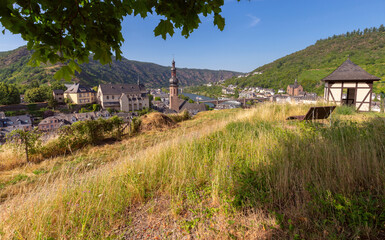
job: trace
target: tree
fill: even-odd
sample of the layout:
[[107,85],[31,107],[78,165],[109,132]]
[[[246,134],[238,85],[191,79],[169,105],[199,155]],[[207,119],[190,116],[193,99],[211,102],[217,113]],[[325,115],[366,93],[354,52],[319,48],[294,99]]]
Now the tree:
[[51,90],[63,90],[65,91],[67,89],[63,83],[59,81],[55,81],[51,83]]
[[48,107],[54,109],[57,107],[58,103],[54,97],[52,96],[54,95],[51,95],[48,100],[47,103],[48,103]]
[[181,93],[178,97],[178,98],[188,101],[190,98],[182,94]]
[[38,88],[40,85],[38,81],[37,80],[33,80],[29,85],[29,88]]
[[30,155],[34,154],[38,152],[41,145],[41,141],[40,140],[41,134],[36,127],[34,130],[29,131],[25,131],[21,129],[14,130],[8,134],[6,135],[7,142],[11,143],[16,149],[23,149],[25,153],[26,157],[26,161],[29,162],[30,158]]
[[39,88],[42,93],[44,93],[45,97],[44,96],[44,101],[47,101],[51,98],[49,97],[53,97],[53,93],[51,87],[47,85],[40,85],[40,87]]
[[93,104],[92,107],[92,111],[95,112],[100,111],[101,107],[101,105],[97,104]]
[[379,32],[385,32],[385,27],[382,23],[379,28]]
[[24,98],[26,102],[31,103],[38,102],[42,102],[46,100],[47,98],[46,92],[44,92],[44,89],[40,88],[31,88],[33,89],[28,89],[25,93],[25,94]]
[[235,89],[234,94],[234,98],[239,98],[239,93],[238,89]]
[[4,83],[0,83],[0,105],[3,105],[16,104],[20,103],[20,96],[19,91],[17,87],[13,85]]
[[213,23],[222,31],[225,25],[225,20],[220,14],[224,0],[173,1],[141,0],[126,1],[122,0],[95,0],[91,1],[81,0],[76,1],[70,0],[57,1],[47,0],[33,0],[29,1],[17,0],[2,0],[0,8],[0,22],[4,28],[15,34],[21,34],[22,38],[27,41],[27,49],[34,50],[30,63],[37,67],[41,62],[54,64],[58,62],[67,63],[55,75],[56,80],[64,78],[68,80],[73,76],[75,71],[81,72],[79,64],[87,63],[89,55],[93,52],[93,59],[105,64],[110,63],[114,53],[117,60],[121,60],[121,45],[124,40],[121,32],[123,17],[130,15],[139,15],[144,19],[150,14],[156,14],[162,17],[154,31],[155,36],[162,36],[165,40],[168,33],[171,37],[174,33],[174,29],[181,29],[181,35],[187,38],[201,23],[200,16],[206,17],[211,13],[214,18]]

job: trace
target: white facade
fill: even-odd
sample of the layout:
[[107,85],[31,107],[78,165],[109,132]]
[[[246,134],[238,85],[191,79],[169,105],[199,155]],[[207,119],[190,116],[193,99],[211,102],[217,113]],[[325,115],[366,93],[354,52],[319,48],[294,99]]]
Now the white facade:
[[[372,93],[372,83],[362,82],[357,81],[355,82],[326,82],[324,90],[324,99],[329,102],[339,105],[345,104],[355,106],[358,111],[370,111],[371,107]],[[346,98],[342,98],[345,94]]]
[[125,112],[141,110],[144,108],[149,108],[149,99],[147,94],[145,90],[141,89],[138,85],[130,84],[105,84],[104,86],[100,85],[98,89],[97,96],[98,103],[102,106],[103,109],[111,108]]

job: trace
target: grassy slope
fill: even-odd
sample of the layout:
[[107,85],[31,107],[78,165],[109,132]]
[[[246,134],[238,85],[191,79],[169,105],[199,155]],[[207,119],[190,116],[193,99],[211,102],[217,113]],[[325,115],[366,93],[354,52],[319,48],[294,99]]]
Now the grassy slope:
[[333,71],[346,60],[348,56],[354,62],[369,72],[383,79],[381,83],[375,85],[375,90],[379,91],[382,87],[385,91],[385,32],[374,32],[361,35],[354,35],[347,38],[343,35],[332,38],[317,41],[314,45],[310,46],[305,49],[286,56],[254,70],[264,73],[260,75],[254,75],[244,78],[227,80],[227,83],[234,83],[243,86],[258,86],[280,88],[286,89],[287,85],[292,84],[297,77],[299,83],[303,85],[306,91],[316,92],[323,95],[323,84],[319,81]]
[[[139,76],[141,82],[146,84],[149,87],[155,87],[168,86],[168,81],[170,77],[170,68],[151,63],[134,61],[123,58],[122,61],[114,61],[109,65],[104,66],[97,62],[92,60],[87,64],[82,64],[82,72],[76,76],[77,80],[84,84],[91,86],[96,86],[101,83],[136,83]],[[50,66],[31,67],[27,65],[30,58],[31,54],[25,47],[21,47],[15,50],[7,52],[0,52],[0,81],[10,83],[27,83],[36,80],[42,83],[53,81],[53,74],[58,70],[58,66]],[[226,79],[239,74],[238,72],[224,71],[218,71],[203,69],[191,69],[183,68],[178,70],[178,75],[181,84],[185,86],[210,82],[219,80],[222,77]]]
[[[365,237],[381,239],[384,235],[385,151],[384,119],[371,115],[335,116],[333,127],[284,121],[288,115],[297,115],[306,111],[307,106],[261,105],[254,109],[208,112],[191,121],[184,122],[180,128],[160,133],[146,134],[108,146],[90,148],[71,156],[42,163],[62,162],[63,168],[51,166],[49,173],[40,175],[39,180],[32,181],[22,180],[14,185],[34,185],[31,195],[18,194],[1,205],[0,231],[7,237],[11,235],[33,239],[45,237],[83,239],[128,238],[181,238],[184,234],[202,238],[300,238],[336,239]],[[83,175],[81,168],[93,168],[99,161],[106,162]],[[30,171],[33,166],[28,166],[17,171]],[[79,169],[79,175],[72,168]],[[56,177],[54,171],[60,172]]]

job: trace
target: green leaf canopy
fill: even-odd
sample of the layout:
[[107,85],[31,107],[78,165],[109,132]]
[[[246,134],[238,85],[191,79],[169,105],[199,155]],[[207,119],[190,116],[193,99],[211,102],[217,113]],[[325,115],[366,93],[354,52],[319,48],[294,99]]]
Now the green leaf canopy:
[[123,17],[130,15],[139,15],[144,18],[149,14],[156,14],[163,17],[154,31],[155,36],[162,36],[165,40],[168,33],[172,37],[175,28],[181,29],[181,34],[187,38],[191,32],[199,27],[200,22],[200,15],[206,16],[210,14],[214,14],[214,24],[222,31],[225,24],[224,18],[220,15],[224,0],[196,0],[192,1],[176,0],[64,0],[57,1],[47,0],[0,0],[0,22],[4,28],[15,34],[21,34],[22,38],[28,42],[27,46],[29,50],[35,50],[31,59],[31,64],[37,66],[42,62],[54,64],[60,62],[69,64],[54,76],[58,79],[68,79],[77,71],[81,70],[78,64],[88,62],[88,56],[92,53],[93,59],[105,64],[110,63],[114,55],[117,60],[121,60],[121,45],[124,40],[121,32]]

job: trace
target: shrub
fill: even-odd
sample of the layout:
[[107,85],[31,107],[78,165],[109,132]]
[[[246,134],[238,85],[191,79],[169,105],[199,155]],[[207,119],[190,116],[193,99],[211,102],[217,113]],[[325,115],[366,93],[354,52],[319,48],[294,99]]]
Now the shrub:
[[130,129],[130,135],[133,135],[139,132],[139,130],[141,122],[140,118],[136,117],[134,117],[131,122]]
[[96,120],[89,120],[85,121],[77,122],[69,126],[62,127],[59,131],[59,138],[48,143],[42,148],[41,153],[44,158],[62,155],[63,154],[74,151],[83,147],[90,144],[96,144],[110,137],[117,139],[121,139],[123,128],[122,129],[123,120],[115,115],[113,118],[107,119],[100,118]]

